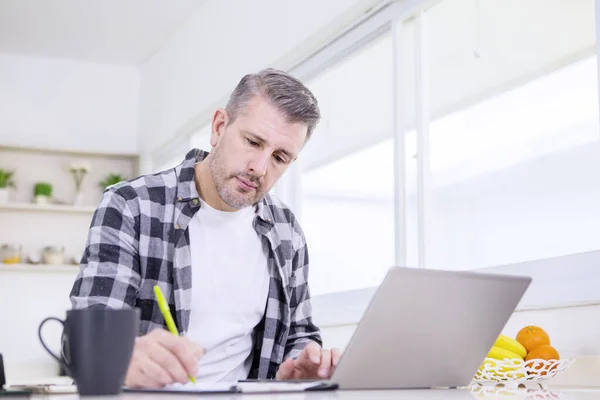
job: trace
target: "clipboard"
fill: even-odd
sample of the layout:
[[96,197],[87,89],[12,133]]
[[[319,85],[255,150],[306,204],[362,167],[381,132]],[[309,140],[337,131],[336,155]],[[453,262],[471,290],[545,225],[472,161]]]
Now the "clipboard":
[[134,388],[124,388],[124,392],[145,393],[192,394],[213,394],[226,393],[233,394],[254,393],[258,394],[279,393],[288,393],[314,391],[327,391],[336,390],[340,387],[337,383],[326,381],[297,381],[255,380],[243,380],[245,381],[231,382],[207,383],[202,382],[170,385],[163,388],[156,389]]

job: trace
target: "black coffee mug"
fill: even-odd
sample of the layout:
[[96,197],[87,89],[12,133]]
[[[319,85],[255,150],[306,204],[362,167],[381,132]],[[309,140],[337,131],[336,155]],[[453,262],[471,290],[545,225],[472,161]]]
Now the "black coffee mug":
[[[122,390],[127,371],[132,355],[135,340],[139,328],[140,314],[140,309],[91,309],[69,310],[64,321],[54,317],[45,318],[39,326],[38,333],[40,341],[48,353],[58,361],[68,375],[75,381],[79,394],[83,396],[112,395],[119,394]],[[51,320],[59,321],[63,326],[62,339],[62,358],[55,355],[44,342],[42,336],[42,329],[45,323]]]

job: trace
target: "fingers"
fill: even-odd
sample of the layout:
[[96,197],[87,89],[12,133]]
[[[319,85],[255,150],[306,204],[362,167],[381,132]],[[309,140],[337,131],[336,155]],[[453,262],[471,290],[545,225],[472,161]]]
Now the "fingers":
[[290,358],[289,358],[281,364],[276,375],[276,379],[291,379],[293,378],[294,368],[294,360]]
[[152,333],[156,332],[155,336],[159,344],[167,350],[177,358],[178,362],[184,369],[187,375],[195,376],[197,373],[198,363],[205,351],[198,345],[193,343],[184,337],[177,337],[164,330],[159,330],[152,331]]
[[145,355],[140,358],[138,365],[138,370],[142,376],[142,380],[148,385],[152,387],[162,387],[173,382],[173,378],[172,376],[165,367]]
[[296,360],[288,359],[280,365],[279,369],[276,375],[276,379],[326,379],[331,377],[341,358],[341,351],[336,348],[331,350],[327,349],[323,349],[315,342],[309,342]]
[[187,342],[188,342],[192,350],[192,352],[199,361],[201,357],[203,357],[205,353],[205,349],[201,346],[196,343],[192,342],[188,339],[184,337],[183,339]]
[[329,374],[331,366],[331,354],[330,350],[326,349],[322,349],[321,352],[321,358],[319,367],[318,372],[319,377],[324,378],[324,379],[329,377]]
[[183,337],[179,337],[161,329],[157,329],[136,340],[126,379],[126,385],[132,387],[140,387],[157,388],[176,382],[187,383],[190,375],[195,376],[197,372],[199,359],[203,356],[204,350],[198,345]]
[[165,347],[160,344],[155,346],[149,354],[149,358],[169,374],[172,380],[181,383],[186,383],[188,379],[188,373],[178,358]]
[[161,387],[159,383],[146,376],[136,367],[131,367],[128,373],[125,381],[125,385],[130,388],[159,388]]
[[327,378],[330,368],[331,359],[329,350],[322,350],[318,343],[312,341],[307,344],[302,352],[298,357],[295,363],[296,368],[301,376],[302,379],[310,379]]
[[321,360],[321,348],[316,342],[310,341],[306,346],[298,358],[298,362],[307,366],[312,365],[316,366],[320,364]]
[[147,357],[147,355],[138,351],[134,356],[130,364],[125,381],[125,386],[131,387],[160,388],[167,384],[171,383],[171,376]]
[[340,358],[341,360],[342,353],[340,349],[336,348],[332,348],[331,350],[332,362],[332,367],[335,368],[336,368],[339,363]]

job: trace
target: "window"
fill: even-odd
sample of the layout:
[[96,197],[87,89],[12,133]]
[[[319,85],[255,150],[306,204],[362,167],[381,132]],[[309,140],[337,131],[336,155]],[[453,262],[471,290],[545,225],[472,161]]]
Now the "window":
[[209,123],[198,131],[191,135],[190,140],[190,148],[197,148],[209,152],[211,151],[210,138],[211,134],[212,124]]
[[210,133],[211,125],[209,124],[189,136],[182,135],[182,136],[174,138],[170,145],[165,148],[159,149],[153,159],[153,168],[154,172],[162,171],[166,169],[172,168],[180,164],[184,159],[187,153],[193,148],[198,148],[202,150],[210,151]]
[[430,42],[425,44],[429,61],[426,67],[430,88],[429,97],[430,185],[428,189],[426,267],[458,270],[479,268],[570,254],[598,249],[600,210],[600,156],[597,69],[595,47],[594,1],[495,1],[445,0],[426,12]]
[[168,145],[163,148],[157,149],[152,158],[152,172],[158,172],[172,168],[179,164],[184,160],[185,156],[189,150],[189,138],[181,136],[172,139]]
[[301,178],[301,223],[307,239],[311,270],[311,290],[313,294],[341,291],[377,285],[387,270],[394,262],[394,211],[393,150],[385,144],[392,135],[392,60],[392,40],[388,32],[354,52],[306,83],[318,99],[323,118],[299,158],[302,167]]
[[[376,286],[388,268],[401,258],[403,265],[455,270],[476,269],[598,250],[600,211],[600,125],[594,1],[496,0],[442,0],[423,11],[398,2],[372,16],[296,69],[319,99],[324,119],[301,155],[300,198],[301,222],[308,240],[313,295]],[[395,191],[403,196],[401,208],[394,200]]]

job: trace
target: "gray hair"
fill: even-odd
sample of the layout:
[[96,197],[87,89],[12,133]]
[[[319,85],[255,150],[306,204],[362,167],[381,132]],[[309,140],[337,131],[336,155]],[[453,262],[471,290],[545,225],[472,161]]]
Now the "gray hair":
[[308,127],[306,140],[308,140],[321,118],[318,103],[315,97],[301,81],[282,71],[269,68],[256,73],[245,75],[240,81],[232,93],[226,106],[226,110],[230,118],[229,123],[233,123],[239,115],[244,112],[250,100],[259,94],[283,113],[291,123],[300,122],[305,123]]

